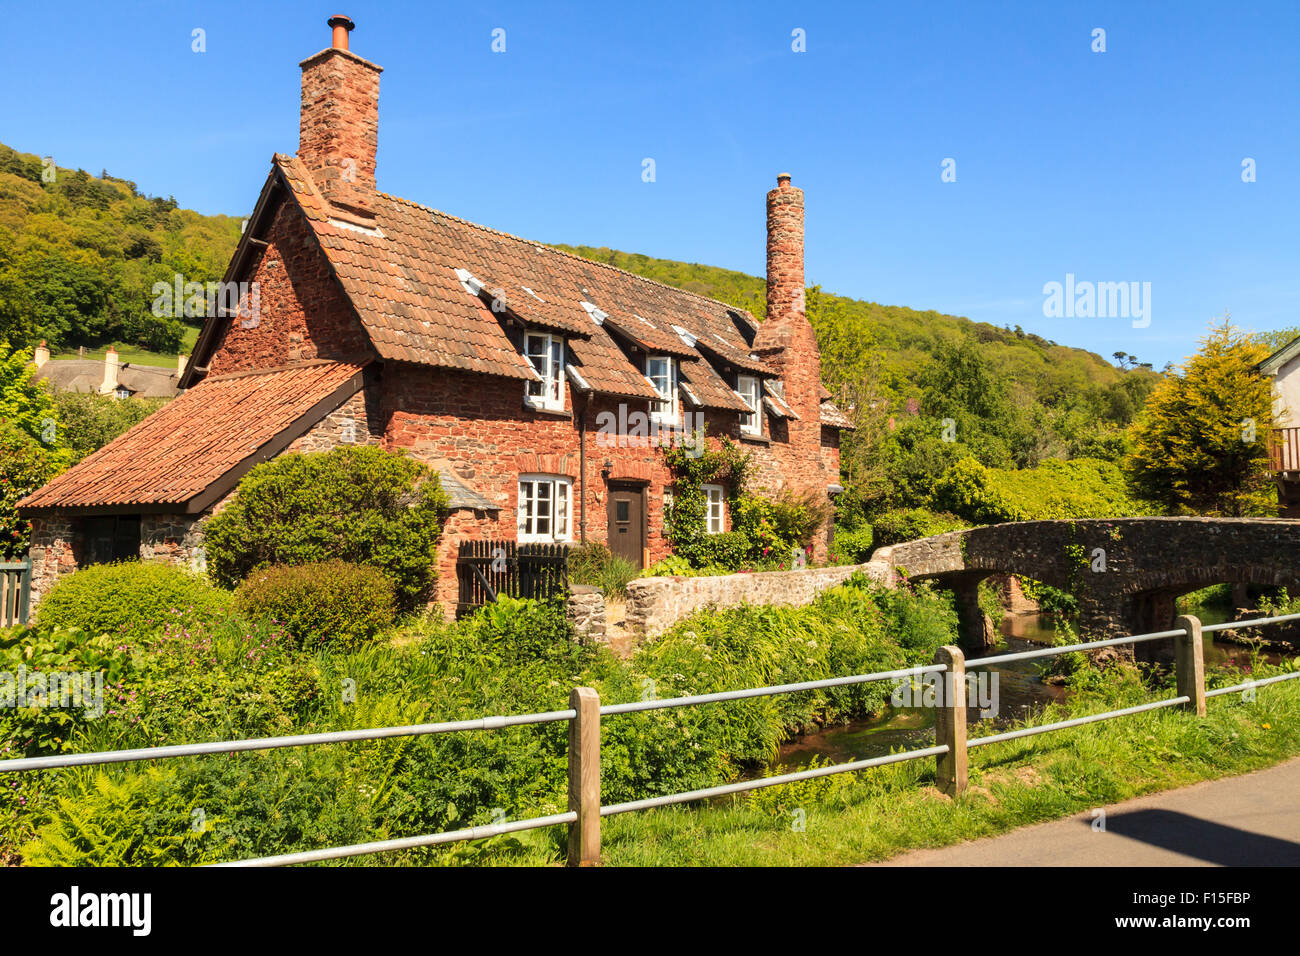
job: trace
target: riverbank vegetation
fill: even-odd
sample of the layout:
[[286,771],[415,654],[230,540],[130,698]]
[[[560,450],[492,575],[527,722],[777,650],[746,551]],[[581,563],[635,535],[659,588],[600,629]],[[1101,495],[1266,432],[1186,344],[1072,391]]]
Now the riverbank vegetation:
[[[802,608],[752,607],[695,615],[621,662],[603,648],[577,644],[560,606],[505,600],[458,624],[412,618],[358,649],[305,645],[274,619],[249,620],[218,597],[171,609],[149,631],[119,629],[99,636],[52,625],[16,632],[0,641],[0,669],[103,671],[107,676],[104,712],[25,707],[0,709],[0,732],[6,757],[404,724],[562,709],[573,685],[595,686],[604,703],[704,693],[929,663],[937,646],[955,639],[956,619],[949,597],[922,587],[885,591],[859,577]],[[0,856],[32,864],[192,864],[410,835],[563,811],[565,800],[565,724],[499,730],[13,775],[0,788]],[[925,760],[762,791],[718,803],[606,820],[605,857],[610,864],[847,863],[877,859],[910,847],[938,845],[1081,811],[1153,790],[1263,766],[1300,752],[1300,687],[1289,682],[1261,690],[1253,703],[1234,696],[1212,701],[1209,719],[1161,711],[971,751],[971,792],[954,803],[933,791],[933,762]],[[608,718],[602,727],[602,790],[605,803],[682,791],[769,772],[781,744],[797,735],[881,712],[891,687],[872,684]],[[361,860],[354,864],[557,864],[563,859],[563,831],[557,829]],[[1125,706],[1172,692],[1165,678],[1153,690],[1132,667],[1080,667],[1068,674],[1072,698],[1031,718],[1039,723]],[[1211,672],[1211,687],[1244,680],[1239,670]],[[1256,661],[1250,677],[1280,671]]]
[[[716,691],[896,668],[930,661],[938,644],[952,640],[957,625],[949,597],[921,588],[885,592],[859,578],[804,608],[751,607],[695,616],[621,662],[606,649],[577,644],[561,606],[504,600],[457,624],[418,618],[357,649],[306,645],[274,618],[248,619],[218,599],[168,609],[149,632],[118,628],[102,635],[45,623],[0,640],[0,669],[107,673],[103,713],[48,707],[0,708],[0,748],[6,757],[404,724],[563,709],[573,685],[595,686],[606,703]],[[59,864],[196,863],[407,835],[555,812],[565,804],[565,724],[502,730],[118,766],[25,773],[4,778],[0,793],[0,851],[11,860]],[[763,769],[790,736],[879,712],[890,689],[884,685],[857,686],[628,716],[608,724],[603,741],[603,786],[607,801],[706,787]],[[463,850],[436,852],[430,859],[454,861]]]

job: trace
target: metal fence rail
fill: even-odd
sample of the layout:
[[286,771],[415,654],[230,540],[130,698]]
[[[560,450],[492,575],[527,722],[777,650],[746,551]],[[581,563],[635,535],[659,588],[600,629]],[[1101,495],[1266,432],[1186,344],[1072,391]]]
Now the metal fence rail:
[[230,741],[222,741],[82,754],[66,754],[0,761],[0,772],[9,772],[173,758],[214,754],[268,750],[280,748],[354,742],[403,736],[414,736],[466,731],[499,729],[504,727],[547,723],[569,720],[577,715],[573,710],[533,714],[487,717],[461,721],[332,732]]
[[[283,866],[488,838],[503,834],[567,824],[569,864],[584,865],[599,863],[601,818],[684,803],[929,757],[936,758],[936,785],[952,797],[966,790],[968,749],[1166,708],[1181,707],[1204,717],[1206,698],[1236,693],[1299,677],[1300,671],[1209,690],[1205,687],[1202,637],[1205,632],[1255,627],[1300,620],[1300,613],[1202,627],[1197,617],[1184,616],[1172,630],[979,658],[968,663],[971,668],[1170,638],[1175,639],[1176,696],[1141,705],[969,739],[966,734],[966,660],[958,647],[940,647],[934,664],[835,678],[723,692],[601,706],[594,689],[574,687],[567,710],[436,723],[79,754],[0,760],[0,773],[250,751],[501,728],[568,721],[568,812],[438,833],[221,863],[216,866]],[[600,803],[600,721],[603,717],[910,678],[943,673],[934,746],[857,761],[604,806]]]

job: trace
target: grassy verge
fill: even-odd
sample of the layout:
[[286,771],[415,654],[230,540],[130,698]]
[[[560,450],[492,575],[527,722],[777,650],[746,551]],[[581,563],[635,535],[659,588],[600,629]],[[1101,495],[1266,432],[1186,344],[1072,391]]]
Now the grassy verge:
[[[1156,711],[998,744],[970,751],[970,792],[954,802],[935,791],[933,761],[921,760],[870,770],[839,783],[779,787],[726,808],[700,811],[674,809],[610,819],[604,832],[607,862],[619,865],[833,865],[882,860],[911,849],[944,846],[1074,814],[1141,795],[1270,766],[1300,752],[1300,680],[1260,689],[1253,704],[1232,695],[1210,699],[1205,719],[1172,710]],[[1083,694],[1075,705],[1043,715],[1039,723],[1135,703],[1141,698],[1130,689],[1117,695]],[[804,831],[792,828],[797,809],[804,809]]]
[[[1146,794],[1260,769],[1300,754],[1300,684],[1299,680],[1259,689],[1254,703],[1232,694],[1210,700],[1203,720],[1171,708],[997,744],[970,751],[970,792],[954,801],[934,789],[934,762],[927,759],[755,791],[722,806],[669,808],[608,818],[603,822],[603,858],[607,866],[828,866],[880,861],[913,849],[946,846],[1076,814]],[[523,834],[432,856],[421,852],[386,862],[554,865],[560,861],[559,830],[548,834]],[[1156,699],[1129,676],[1102,678],[1088,674],[1091,687],[1081,688],[1071,704],[1052,708],[1030,723],[1040,724]],[[1219,686],[1243,679],[1239,671],[1215,675]]]

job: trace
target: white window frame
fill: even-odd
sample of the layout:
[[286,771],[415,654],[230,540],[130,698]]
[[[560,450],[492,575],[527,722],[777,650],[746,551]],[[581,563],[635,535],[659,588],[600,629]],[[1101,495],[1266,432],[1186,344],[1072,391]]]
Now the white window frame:
[[[645,376],[660,397],[660,400],[651,402],[651,420],[662,425],[679,425],[679,400],[677,392],[678,379],[676,359],[669,355],[646,355]],[[658,375],[652,373],[652,369],[656,363],[664,363],[667,373]],[[666,380],[666,389],[660,384]]]
[[742,415],[740,419],[740,426],[742,434],[761,435],[762,431],[761,404],[761,384],[757,376],[739,375],[737,379],[737,393],[751,410],[748,415]]
[[568,542],[572,540],[572,479],[565,476],[541,474],[524,474],[519,476],[517,508],[517,539],[519,543],[547,543]]
[[[564,410],[564,373],[566,342],[562,336],[547,332],[529,330],[524,332],[523,353],[540,377],[541,381],[528,381],[525,386],[525,403],[533,407],[557,410]],[[532,347],[536,343],[540,343],[540,351],[535,351]]]
[[706,532],[710,534],[716,534],[725,532],[725,490],[722,485],[704,484],[700,487],[705,497],[705,524]]

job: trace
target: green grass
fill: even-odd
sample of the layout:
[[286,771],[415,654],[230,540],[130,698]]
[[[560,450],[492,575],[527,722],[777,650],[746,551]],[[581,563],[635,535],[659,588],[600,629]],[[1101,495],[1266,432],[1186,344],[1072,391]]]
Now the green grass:
[[[177,360],[177,354],[151,352],[134,346],[116,345],[116,350],[119,356],[119,363],[175,368]],[[88,350],[83,357],[74,349],[53,354],[51,359],[62,360],[82,358],[86,360],[103,361],[107,347],[92,351]],[[199,333],[199,327],[185,325],[181,354],[191,355]]]
[[[810,866],[849,865],[882,860],[913,849],[946,846],[1076,814],[1154,792],[1261,769],[1300,754],[1300,683],[1300,679],[1260,689],[1253,704],[1231,694],[1209,700],[1206,719],[1169,708],[971,750],[968,793],[954,801],[935,790],[933,758],[751,792],[719,807],[676,807],[606,818],[602,825],[603,862],[614,866]],[[558,827],[554,833],[523,834],[453,851],[428,851],[357,862],[362,865],[440,863],[555,865],[561,860]],[[1033,722],[1043,723],[1157,699],[1130,682],[1121,687],[1081,693],[1073,705],[1054,708]],[[800,808],[806,821],[802,832],[791,826]],[[1220,678],[1220,685],[1242,680],[1238,673]]]
[[[700,811],[676,809],[612,818],[604,833],[607,862],[618,865],[839,865],[881,860],[911,849],[945,846],[1083,812],[1149,793],[1259,769],[1300,753],[1300,683],[1290,682],[1258,690],[1256,702],[1248,704],[1233,695],[1211,699],[1206,719],[1170,710],[1151,712],[979,748],[970,752],[970,791],[954,802],[934,790],[934,761],[920,760],[864,772],[845,786],[808,803],[805,832],[792,830],[792,802],[740,800],[731,808]],[[1069,711],[1097,711],[1126,704],[1091,701]]]

